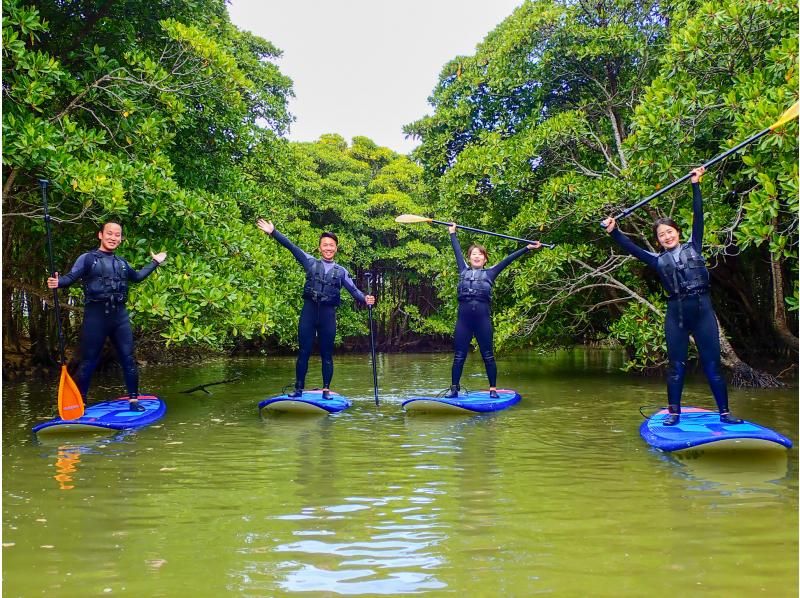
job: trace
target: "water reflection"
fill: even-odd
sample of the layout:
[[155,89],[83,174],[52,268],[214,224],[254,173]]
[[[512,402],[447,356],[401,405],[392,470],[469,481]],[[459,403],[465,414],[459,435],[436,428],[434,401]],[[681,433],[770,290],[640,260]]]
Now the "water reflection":
[[705,451],[699,449],[674,453],[665,458],[677,465],[676,473],[699,483],[698,489],[709,490],[732,493],[751,494],[758,492],[776,493],[780,488],[775,484],[788,476],[788,450],[718,451]]
[[67,446],[59,446],[55,466],[58,473],[53,477],[59,484],[59,490],[70,490],[75,488],[73,481],[73,475],[77,470],[77,466],[80,462],[80,456],[81,452],[79,448]]
[[[30,426],[52,412],[53,388],[27,388],[8,394],[3,411],[4,589],[12,596],[54,595],[67,598],[109,593],[131,595],[276,596],[305,591],[312,595],[456,595],[669,596],[679,582],[714,596],[795,595],[797,588],[797,451],[781,453],[789,463],[678,461],[651,451],[639,435],[639,405],[663,400],[663,381],[617,375],[609,353],[578,353],[545,358],[529,354],[499,359],[503,379],[520,391],[523,402],[499,414],[437,418],[404,415],[400,400],[446,382],[452,356],[381,356],[381,407],[373,406],[370,365],[363,355],[337,357],[337,389],[355,400],[351,410],[323,418],[258,417],[257,403],[294,372],[293,357],[212,363],[192,368],[149,368],[148,377],[170,404],[162,426],[151,426],[120,441],[105,438],[78,445],[34,443]],[[738,414],[783,432],[797,428],[796,390],[750,392],[731,390]],[[214,395],[188,396],[179,391],[240,372],[242,381],[212,388]],[[701,378],[687,383],[687,402],[707,401],[706,382]],[[483,376],[481,360],[468,360],[465,376]]]

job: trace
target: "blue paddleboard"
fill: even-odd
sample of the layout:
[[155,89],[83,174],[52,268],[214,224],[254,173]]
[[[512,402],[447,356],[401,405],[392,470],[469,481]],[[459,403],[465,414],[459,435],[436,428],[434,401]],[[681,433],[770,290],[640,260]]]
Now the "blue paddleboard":
[[122,397],[116,400],[98,403],[87,406],[82,417],[72,420],[64,420],[59,417],[37,425],[33,428],[33,432],[40,435],[48,435],[81,433],[110,434],[115,432],[137,428],[149,425],[160,419],[166,412],[166,405],[159,397],[151,395],[140,395],[139,402],[145,409],[144,411],[130,411],[127,397]]
[[697,408],[687,407],[682,410],[679,424],[672,426],[664,426],[663,422],[669,412],[665,409],[658,412],[641,424],[639,433],[647,443],[655,448],[665,452],[674,452],[701,446],[706,450],[755,450],[792,448],[792,442],[787,438],[770,429],[748,421],[738,424],[724,424],[720,422],[718,412]]
[[499,399],[489,398],[489,391],[461,392],[457,398],[448,399],[443,397],[423,396],[415,396],[410,398],[402,403],[403,409],[408,412],[439,413],[483,413],[499,411],[515,405],[522,399],[515,390],[497,389]]
[[305,390],[300,398],[291,398],[284,394],[266,399],[260,402],[258,406],[261,412],[271,412],[305,414],[328,414],[341,412],[351,406],[351,402],[345,397],[334,392],[330,392],[330,399],[322,400],[322,390]]

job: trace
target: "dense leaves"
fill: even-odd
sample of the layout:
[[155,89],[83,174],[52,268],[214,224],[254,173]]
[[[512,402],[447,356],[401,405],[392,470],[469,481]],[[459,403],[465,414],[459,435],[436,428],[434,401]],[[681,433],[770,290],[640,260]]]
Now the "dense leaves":
[[[288,143],[290,80],[276,67],[277,47],[231,25],[223,1],[36,3],[11,0],[3,5],[3,172],[4,346],[16,347],[28,335],[36,358],[46,362],[53,353],[52,319],[43,286],[46,264],[37,177],[51,180],[57,264],[64,271],[80,253],[95,245],[94,227],[109,215],[122,218],[127,239],[120,252],[137,267],[145,264],[151,251],[168,251],[168,262],[133,292],[130,304],[141,340],[173,346],[235,347],[293,346],[303,273],[289,253],[255,229],[254,219],[265,216],[306,251],[315,251],[321,230],[333,230],[341,237],[339,258],[363,289],[367,269],[375,274],[380,348],[400,350],[446,339],[451,332],[455,305],[455,267],[444,227],[396,224],[394,216],[410,212],[558,244],[516,263],[497,281],[494,309],[498,346],[554,346],[615,338],[629,349],[631,368],[663,364],[663,294],[653,274],[617,249],[597,225],[600,221],[773,122],[798,97],[797,5],[779,0],[725,0],[718,2],[607,0],[591,3],[556,0],[527,1],[486,36],[473,55],[455,57],[445,65],[430,99],[434,112],[405,128],[422,142],[411,160],[360,136],[348,141],[333,133],[310,143]],[[738,368],[739,357],[772,359],[797,350],[798,205],[797,124],[793,122],[718,166],[705,177],[706,237],[727,365]],[[670,215],[688,230],[691,218],[689,185],[670,192],[624,221],[624,230],[645,247],[653,247],[648,225],[656,215]],[[365,339],[365,314],[346,299],[340,313],[340,338]],[[517,247],[509,242],[461,234],[462,246],[476,240],[487,245],[493,263]],[[73,289],[64,324],[73,338],[80,320],[80,289]]]
[[[797,6],[791,3],[758,1],[701,3],[616,0],[592,3],[539,0],[526,2],[486,37],[473,56],[457,57],[445,66],[432,97],[435,113],[406,127],[423,142],[415,154],[425,168],[425,179],[439,207],[460,220],[482,223],[487,229],[511,224],[512,231],[529,236],[540,232],[559,246],[520,266],[513,293],[498,301],[500,342],[537,345],[600,339],[608,332],[630,348],[631,366],[644,367],[663,363],[663,296],[655,277],[609,242],[597,223],[683,174],[712,156],[766,127],[797,99]],[[703,184],[707,212],[706,241],[722,323],[744,354],[778,355],[782,347],[797,351],[784,306],[797,307],[797,286],[785,302],[786,280],[797,279],[797,123],[793,122],[742,154],[730,158],[709,174]],[[671,215],[688,230],[692,216],[688,183],[625,220],[624,229],[643,246],[653,248],[648,225],[656,215]],[[732,366],[739,360],[731,348],[725,362]],[[773,267],[758,269],[764,259]]]

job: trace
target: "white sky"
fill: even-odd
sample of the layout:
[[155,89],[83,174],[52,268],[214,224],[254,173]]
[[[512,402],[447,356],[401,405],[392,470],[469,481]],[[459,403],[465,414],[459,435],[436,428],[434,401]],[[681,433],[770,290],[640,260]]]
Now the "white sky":
[[427,101],[434,88],[443,65],[456,56],[473,54],[478,43],[524,0],[230,0],[229,13],[234,24],[270,41],[284,52],[277,64],[281,71],[292,79],[295,96],[288,105],[295,119],[288,138],[298,141],[313,141],[325,133],[338,133],[346,139],[361,135],[401,153],[407,153],[416,146],[417,141],[405,139],[401,127],[433,111]]

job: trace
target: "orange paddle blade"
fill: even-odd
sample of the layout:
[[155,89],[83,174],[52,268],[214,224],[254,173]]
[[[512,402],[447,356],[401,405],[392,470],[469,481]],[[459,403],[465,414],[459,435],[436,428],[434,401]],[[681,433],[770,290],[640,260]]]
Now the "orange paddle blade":
[[62,365],[58,396],[58,402],[59,416],[64,420],[71,420],[79,418],[84,414],[84,403],[80,392],[67,370],[66,365]]

